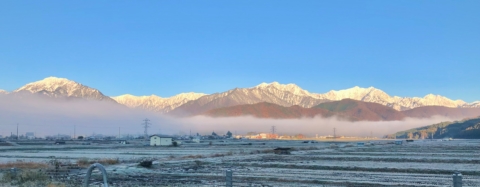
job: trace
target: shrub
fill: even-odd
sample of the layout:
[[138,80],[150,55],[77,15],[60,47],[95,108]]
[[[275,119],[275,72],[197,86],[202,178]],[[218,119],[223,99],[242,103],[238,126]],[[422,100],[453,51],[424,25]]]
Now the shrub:
[[108,158],[98,159],[90,160],[87,158],[83,157],[79,159],[78,158],[77,162],[76,162],[78,166],[83,167],[87,167],[92,164],[97,163],[99,163],[103,165],[114,165],[120,163],[120,160],[117,158]]
[[79,158],[76,163],[77,163],[77,165],[81,166],[85,167],[83,166],[87,166],[89,165],[89,161],[88,158],[84,157],[80,158]]

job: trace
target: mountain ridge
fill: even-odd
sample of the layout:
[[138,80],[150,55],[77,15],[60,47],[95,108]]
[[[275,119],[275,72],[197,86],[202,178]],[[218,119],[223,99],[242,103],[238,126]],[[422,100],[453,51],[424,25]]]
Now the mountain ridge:
[[281,84],[277,82],[267,83],[264,82],[253,87],[245,88],[236,88],[222,92],[211,94],[196,93],[192,92],[179,94],[168,98],[163,98],[155,95],[145,96],[135,96],[127,94],[113,97],[106,96],[98,90],[64,78],[50,77],[45,78],[45,79],[27,84],[12,92],[0,91],[1,94],[14,94],[20,92],[26,92],[46,95],[50,97],[70,97],[100,100],[107,100],[121,104],[131,108],[139,108],[151,111],[176,115],[189,115],[202,113],[212,109],[248,104],[253,104],[263,102],[267,102],[276,104],[287,107],[297,105],[305,108],[309,108],[322,103],[332,101],[339,101],[345,99],[351,99],[360,101],[376,103],[387,106],[399,111],[404,111],[425,106],[441,106],[457,108],[480,108],[480,101],[469,103],[459,100],[452,100],[440,95],[428,94],[423,97],[406,97],[390,96],[385,92],[374,87],[362,88],[357,86],[342,90],[332,90],[326,93],[312,93],[295,84]]
[[9,94],[25,93],[38,94],[54,98],[79,98],[91,100],[97,100],[115,102],[115,101],[98,90],[84,85],[64,78],[50,77],[45,78],[45,79],[27,84],[15,90]]
[[[376,103],[366,102],[350,99],[342,99],[344,100],[336,101],[326,102],[310,108],[305,108],[298,106],[293,106],[287,107],[265,102],[254,104],[239,105],[228,107],[213,109],[198,115],[204,115],[212,117],[228,117],[251,116],[262,118],[267,118],[280,119],[291,118],[314,117],[318,115],[325,117],[335,116],[352,121],[399,121],[408,118],[415,118],[419,119],[426,118],[430,118],[436,116],[442,116],[451,119],[461,119],[479,116],[480,114],[480,108],[452,108],[440,106],[428,106],[420,107],[404,111],[398,111],[386,106]],[[314,111],[317,109],[321,109],[321,111]],[[252,113],[252,111],[256,111],[258,113]]]
[[207,94],[190,92],[188,93],[183,93],[167,98],[163,98],[156,95],[144,96],[135,96],[128,94],[117,96],[111,98],[119,103],[127,106],[131,108],[138,108],[151,111],[164,113],[168,112],[181,105],[191,100],[194,100]]

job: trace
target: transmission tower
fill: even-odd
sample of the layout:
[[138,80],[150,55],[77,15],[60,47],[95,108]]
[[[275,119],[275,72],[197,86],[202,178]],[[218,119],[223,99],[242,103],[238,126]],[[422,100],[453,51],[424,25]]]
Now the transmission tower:
[[150,120],[146,118],[147,119],[142,120],[145,122],[142,124],[144,127],[144,140],[147,141],[148,141],[148,129],[150,124]]
[[273,138],[275,136],[276,132],[276,126],[272,126],[271,129],[271,137]]

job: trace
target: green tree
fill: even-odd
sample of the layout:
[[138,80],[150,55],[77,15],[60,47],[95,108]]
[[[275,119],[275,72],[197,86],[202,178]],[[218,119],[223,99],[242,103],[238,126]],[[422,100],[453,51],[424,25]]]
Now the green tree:
[[227,135],[228,138],[231,138],[232,136],[232,134],[229,130],[226,135]]

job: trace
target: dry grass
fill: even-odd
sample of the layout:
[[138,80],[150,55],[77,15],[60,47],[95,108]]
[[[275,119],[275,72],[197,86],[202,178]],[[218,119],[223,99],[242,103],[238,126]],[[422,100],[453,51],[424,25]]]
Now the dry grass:
[[4,173],[1,180],[0,184],[9,184],[13,186],[26,187],[41,187],[46,186],[49,180],[49,177],[44,171],[31,169],[33,170],[27,170],[21,171],[16,174],[8,172]]
[[120,162],[118,158],[109,158],[95,159],[81,158],[76,161],[77,165],[81,167],[87,167],[92,164],[97,163],[99,163],[103,165],[112,165],[119,164]]
[[0,169],[8,169],[12,168],[27,169],[39,169],[48,168],[48,165],[44,163],[33,162],[17,161],[16,162],[12,162],[2,163],[0,165]]
[[65,184],[51,183],[46,186],[48,187],[66,187],[66,185]]
[[181,158],[186,159],[192,159],[205,158],[205,156],[201,155],[187,155],[189,156],[184,156]]

